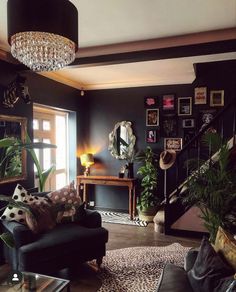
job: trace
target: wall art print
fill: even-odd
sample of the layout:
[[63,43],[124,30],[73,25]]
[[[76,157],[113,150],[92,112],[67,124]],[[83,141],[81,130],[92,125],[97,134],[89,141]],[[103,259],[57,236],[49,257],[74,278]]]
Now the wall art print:
[[[199,131],[200,131],[204,129],[213,119],[216,113],[216,110],[212,109],[210,110],[204,110],[200,111],[199,116],[199,127],[198,125]],[[212,126],[209,130],[209,131],[214,132],[216,132],[216,130],[214,126]]]
[[185,128],[194,128],[195,126],[195,119],[191,118],[192,119],[183,119],[182,122],[182,127]]
[[210,92],[210,106],[213,107],[217,107],[224,106],[224,90],[213,90],[211,91]]
[[147,130],[146,133],[146,143],[156,143],[157,141],[157,130],[156,130],[150,129],[152,130]]
[[159,109],[146,109],[146,126],[159,126]]
[[177,152],[177,151],[181,151],[182,147],[182,138],[164,138],[164,150],[173,150]]
[[162,136],[165,137],[175,137],[177,136],[178,128],[178,121],[176,115],[172,114],[168,115],[164,115],[162,118],[162,124],[161,122],[162,128]]
[[145,107],[156,107],[157,105],[157,97],[145,97],[144,99],[144,103]]
[[162,107],[163,111],[171,110],[175,110],[175,95],[173,94],[166,94],[168,95],[163,95],[162,100]]
[[194,104],[196,105],[207,104],[207,87],[196,87],[194,90]]
[[178,114],[179,116],[192,115],[192,97],[182,97],[178,98]]

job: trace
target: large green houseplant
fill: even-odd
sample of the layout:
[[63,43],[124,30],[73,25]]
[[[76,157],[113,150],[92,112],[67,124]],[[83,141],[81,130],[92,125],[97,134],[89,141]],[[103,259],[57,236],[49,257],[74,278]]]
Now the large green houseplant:
[[36,175],[39,180],[39,191],[44,191],[46,181],[51,173],[55,170],[55,165],[51,165],[47,170],[43,170],[40,164],[34,149],[56,148],[56,145],[46,143],[38,142],[32,142],[30,138],[27,133],[26,137],[26,141],[24,144],[21,140],[14,138],[6,138],[0,139],[0,149],[2,150],[0,154],[0,177],[9,176],[7,175],[13,176],[21,174],[21,155],[22,149],[25,149],[30,155],[36,167],[37,171]]
[[187,186],[183,200],[187,205],[192,206],[194,205],[199,207],[204,224],[210,235],[210,241],[214,243],[219,225],[226,230],[230,230],[236,227],[236,173],[234,168],[230,164],[230,150],[228,145],[218,134],[212,133],[206,133],[203,138],[203,142],[206,146],[211,147],[212,156],[208,159],[201,161],[201,166],[196,168],[197,163],[199,166],[199,161],[194,160],[188,161],[189,165],[192,165],[192,173],[188,179],[186,186]]
[[147,221],[152,221],[161,203],[162,199],[161,197],[157,195],[158,174],[157,167],[157,155],[152,151],[151,147],[148,146],[145,150],[137,155],[136,160],[142,163],[137,172],[137,174],[141,176],[141,192],[139,197],[139,201],[137,207],[139,214],[139,219]]

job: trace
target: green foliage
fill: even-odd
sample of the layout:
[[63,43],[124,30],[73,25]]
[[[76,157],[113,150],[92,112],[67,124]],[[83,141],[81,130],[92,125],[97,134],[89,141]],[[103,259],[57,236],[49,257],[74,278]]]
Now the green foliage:
[[0,140],[0,148],[2,148],[0,152],[0,178],[17,176],[21,174],[22,172],[22,166],[21,168],[22,162],[21,157],[22,151],[23,150],[18,147],[20,147],[21,141],[15,138],[5,138]]
[[51,144],[41,143],[32,143],[30,138],[27,134],[26,141],[26,143],[29,145],[33,145],[28,147],[27,148],[27,149],[31,156],[33,160],[37,170],[37,174],[39,181],[39,191],[44,191],[46,181],[50,174],[54,172],[55,170],[55,165],[53,165],[46,170],[43,170],[41,167],[33,147],[34,145],[38,147],[36,148],[55,148],[56,146]]
[[14,248],[15,246],[15,244],[13,236],[10,232],[8,232],[0,234],[0,239],[10,248]]
[[141,191],[138,207],[139,210],[142,211],[146,210],[147,208],[156,206],[161,202],[161,198],[157,197],[156,192],[157,194],[157,179],[158,175],[155,160],[156,155],[155,155],[150,147],[147,147],[145,151],[140,153],[136,155],[136,160],[143,163],[143,165],[138,169],[137,174],[141,175],[142,179],[141,180],[142,193]]
[[187,194],[183,199],[184,203],[191,206],[194,205],[200,208],[201,212],[201,217],[204,221],[205,226],[209,232],[211,242],[214,242],[219,225],[225,229],[232,230],[234,223],[236,227],[236,175],[234,170],[229,168],[228,166],[230,150],[226,142],[224,142],[218,134],[208,133],[203,136],[203,141],[206,145],[210,146],[213,152],[217,151],[215,161],[211,160],[207,161],[201,161],[201,165],[196,169],[192,169],[192,173],[187,182]]
[[26,151],[30,154],[37,169],[37,175],[39,179],[39,191],[44,191],[46,181],[49,176],[55,169],[55,165],[52,165],[49,169],[43,170],[42,169],[39,162],[35,152],[34,148],[40,149],[49,148],[56,148],[56,145],[39,142],[33,143],[27,134],[26,139],[26,143],[22,143],[22,141],[14,138],[5,138],[0,140],[1,155],[0,156],[0,178],[20,175],[22,171],[21,167],[22,163],[21,157],[22,149],[26,149]]

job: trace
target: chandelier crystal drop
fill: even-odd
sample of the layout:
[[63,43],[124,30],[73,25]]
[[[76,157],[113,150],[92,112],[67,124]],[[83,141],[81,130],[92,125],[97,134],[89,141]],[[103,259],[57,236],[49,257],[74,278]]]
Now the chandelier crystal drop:
[[35,71],[51,71],[58,70],[66,66],[75,60],[75,56],[76,46],[74,42],[62,36],[56,34],[43,32],[33,31],[23,32],[17,33],[11,36],[11,52],[14,57],[32,70]]

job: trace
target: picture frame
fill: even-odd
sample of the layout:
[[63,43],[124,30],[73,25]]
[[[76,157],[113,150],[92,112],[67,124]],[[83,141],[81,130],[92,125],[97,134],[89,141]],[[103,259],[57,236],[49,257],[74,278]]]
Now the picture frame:
[[145,107],[156,107],[158,102],[157,99],[157,97],[145,97],[144,99],[144,103]]
[[[183,142],[184,145],[188,144],[190,140],[195,137],[196,133],[194,130],[185,129],[184,131]],[[196,141],[191,144],[191,148],[196,148],[197,146],[197,141]]]
[[162,136],[165,137],[177,137],[178,131],[178,120],[176,115],[174,114],[168,114],[170,115],[165,115],[162,117],[161,128]]
[[207,87],[196,87],[194,90],[194,104],[197,105],[207,104]]
[[146,143],[157,143],[157,130],[153,129],[150,129],[146,130]]
[[162,96],[162,107],[163,111],[175,110],[175,95],[173,94],[166,94]]
[[156,109],[146,109],[146,126],[159,126],[159,109],[155,108]]
[[181,116],[185,116],[192,115],[192,97],[181,97],[179,98],[178,99],[178,115]]
[[177,151],[175,152],[181,151],[182,147],[182,138],[164,138],[164,150],[172,150]]
[[182,122],[182,127],[185,128],[194,128],[195,126],[195,119],[193,118],[189,119],[183,119]]
[[[209,124],[216,114],[217,113],[216,109],[210,109],[208,110],[203,110],[199,112],[199,116],[198,120],[199,122],[198,126],[199,130],[200,131]],[[212,126],[212,131],[217,131],[213,128]]]
[[210,106],[213,107],[219,107],[224,106],[224,90],[211,90],[210,93]]

